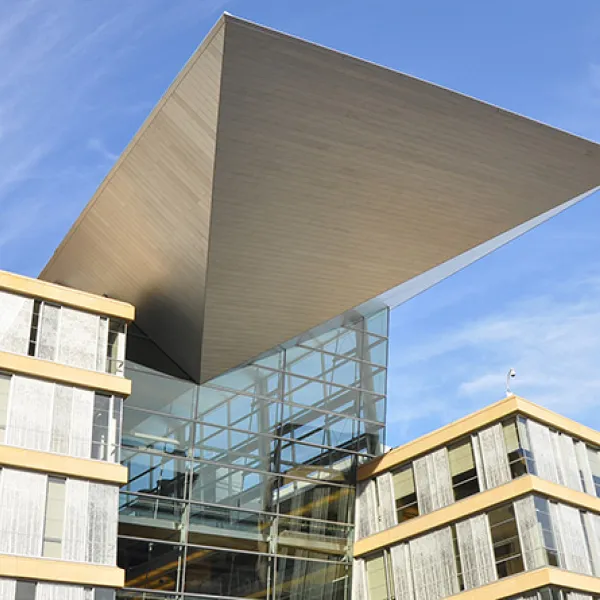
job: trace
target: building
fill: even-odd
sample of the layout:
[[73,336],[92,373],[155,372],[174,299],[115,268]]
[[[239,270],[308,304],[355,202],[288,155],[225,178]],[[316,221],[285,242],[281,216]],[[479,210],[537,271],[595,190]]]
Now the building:
[[0,271],[0,599],[5,600],[114,600],[114,588],[124,586],[124,571],[116,565],[116,546],[119,486],[127,482],[127,471],[120,463],[120,429],[123,400],[131,391],[131,384],[124,376],[126,326],[134,317],[133,307],[128,304]]
[[353,599],[365,600],[439,600],[443,598],[501,600],[595,600],[600,597],[600,433],[515,396],[510,397],[394,450],[359,468],[354,553]]
[[388,310],[595,191],[600,184],[600,149],[597,145],[434,85],[225,15],[221,18],[164,95],[108,175],[41,274],[40,279],[131,303],[136,307],[135,322],[128,328],[125,373],[134,386],[124,406],[121,462],[129,472],[120,496],[118,563],[126,572],[119,600],[205,600],[209,598],[262,598],[268,600],[341,600],[351,597],[356,472],[383,452],[385,436]]

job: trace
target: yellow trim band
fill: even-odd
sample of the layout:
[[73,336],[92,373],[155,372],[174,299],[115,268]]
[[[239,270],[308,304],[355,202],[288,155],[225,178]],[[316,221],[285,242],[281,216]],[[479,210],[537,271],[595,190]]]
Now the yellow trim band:
[[461,520],[470,516],[490,509],[495,506],[525,495],[533,493],[558,500],[570,505],[600,514],[600,498],[543,480],[535,476],[526,475],[501,486],[476,494],[433,512],[411,519],[391,528],[355,542],[353,551],[355,557],[363,556],[377,550],[391,546],[424,534],[430,531]]
[[5,467],[29,470],[74,477],[82,479],[91,480],[119,485],[124,485],[128,480],[128,472],[127,468],[119,464],[89,459],[79,458],[4,445],[0,445],[0,465]]
[[82,369],[32,357],[0,351],[0,371],[4,371],[22,375],[35,377],[60,383],[64,383],[97,391],[105,391],[123,397],[130,396],[132,385],[130,380],[114,375]]
[[553,586],[590,594],[600,594],[600,578],[578,574],[551,567],[522,573],[470,590],[451,596],[447,600],[487,600],[503,600],[510,597],[520,595],[526,592],[549,586]]
[[94,313],[99,315],[115,317],[127,321],[133,321],[135,316],[135,309],[131,304],[59,285],[36,279],[30,278],[0,270],[0,290],[14,293],[49,301]]
[[0,577],[20,579],[29,579],[77,585],[97,587],[123,588],[125,580],[124,570],[117,567],[63,561],[40,558],[0,555]]

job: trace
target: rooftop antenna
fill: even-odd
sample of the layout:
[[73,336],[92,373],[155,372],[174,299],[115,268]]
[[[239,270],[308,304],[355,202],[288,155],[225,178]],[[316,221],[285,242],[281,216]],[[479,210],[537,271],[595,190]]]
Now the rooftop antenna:
[[516,372],[514,368],[510,368],[510,369],[507,374],[506,379],[506,396],[508,396],[512,395],[512,392],[510,388],[510,381],[511,379],[516,377]]

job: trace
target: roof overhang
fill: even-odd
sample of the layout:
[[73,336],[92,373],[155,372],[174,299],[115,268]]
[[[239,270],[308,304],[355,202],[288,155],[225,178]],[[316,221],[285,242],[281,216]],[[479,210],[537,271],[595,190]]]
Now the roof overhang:
[[600,148],[596,144],[423,81],[227,16],[222,18],[179,75],[120,158],[41,274],[41,278],[136,304],[138,325],[196,381],[205,381],[379,296],[387,304],[396,304],[565,207],[565,203],[600,185]]

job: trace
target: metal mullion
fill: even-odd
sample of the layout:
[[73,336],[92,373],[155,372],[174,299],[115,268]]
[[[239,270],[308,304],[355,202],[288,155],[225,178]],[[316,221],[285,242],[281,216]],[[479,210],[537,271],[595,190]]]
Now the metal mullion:
[[[181,519],[181,530],[180,539],[184,542],[183,551],[183,565],[181,569],[178,569],[178,587],[182,594],[185,592],[186,584],[186,577],[188,558],[188,550],[190,523],[191,501],[193,488],[192,484],[193,478],[193,464],[191,460],[196,444],[196,426],[192,424],[190,433],[191,441],[190,447],[187,449],[188,459],[185,464],[184,491],[184,496],[187,500],[184,504]],[[200,391],[197,386],[194,391],[194,398],[192,406],[192,416],[197,414]]]

